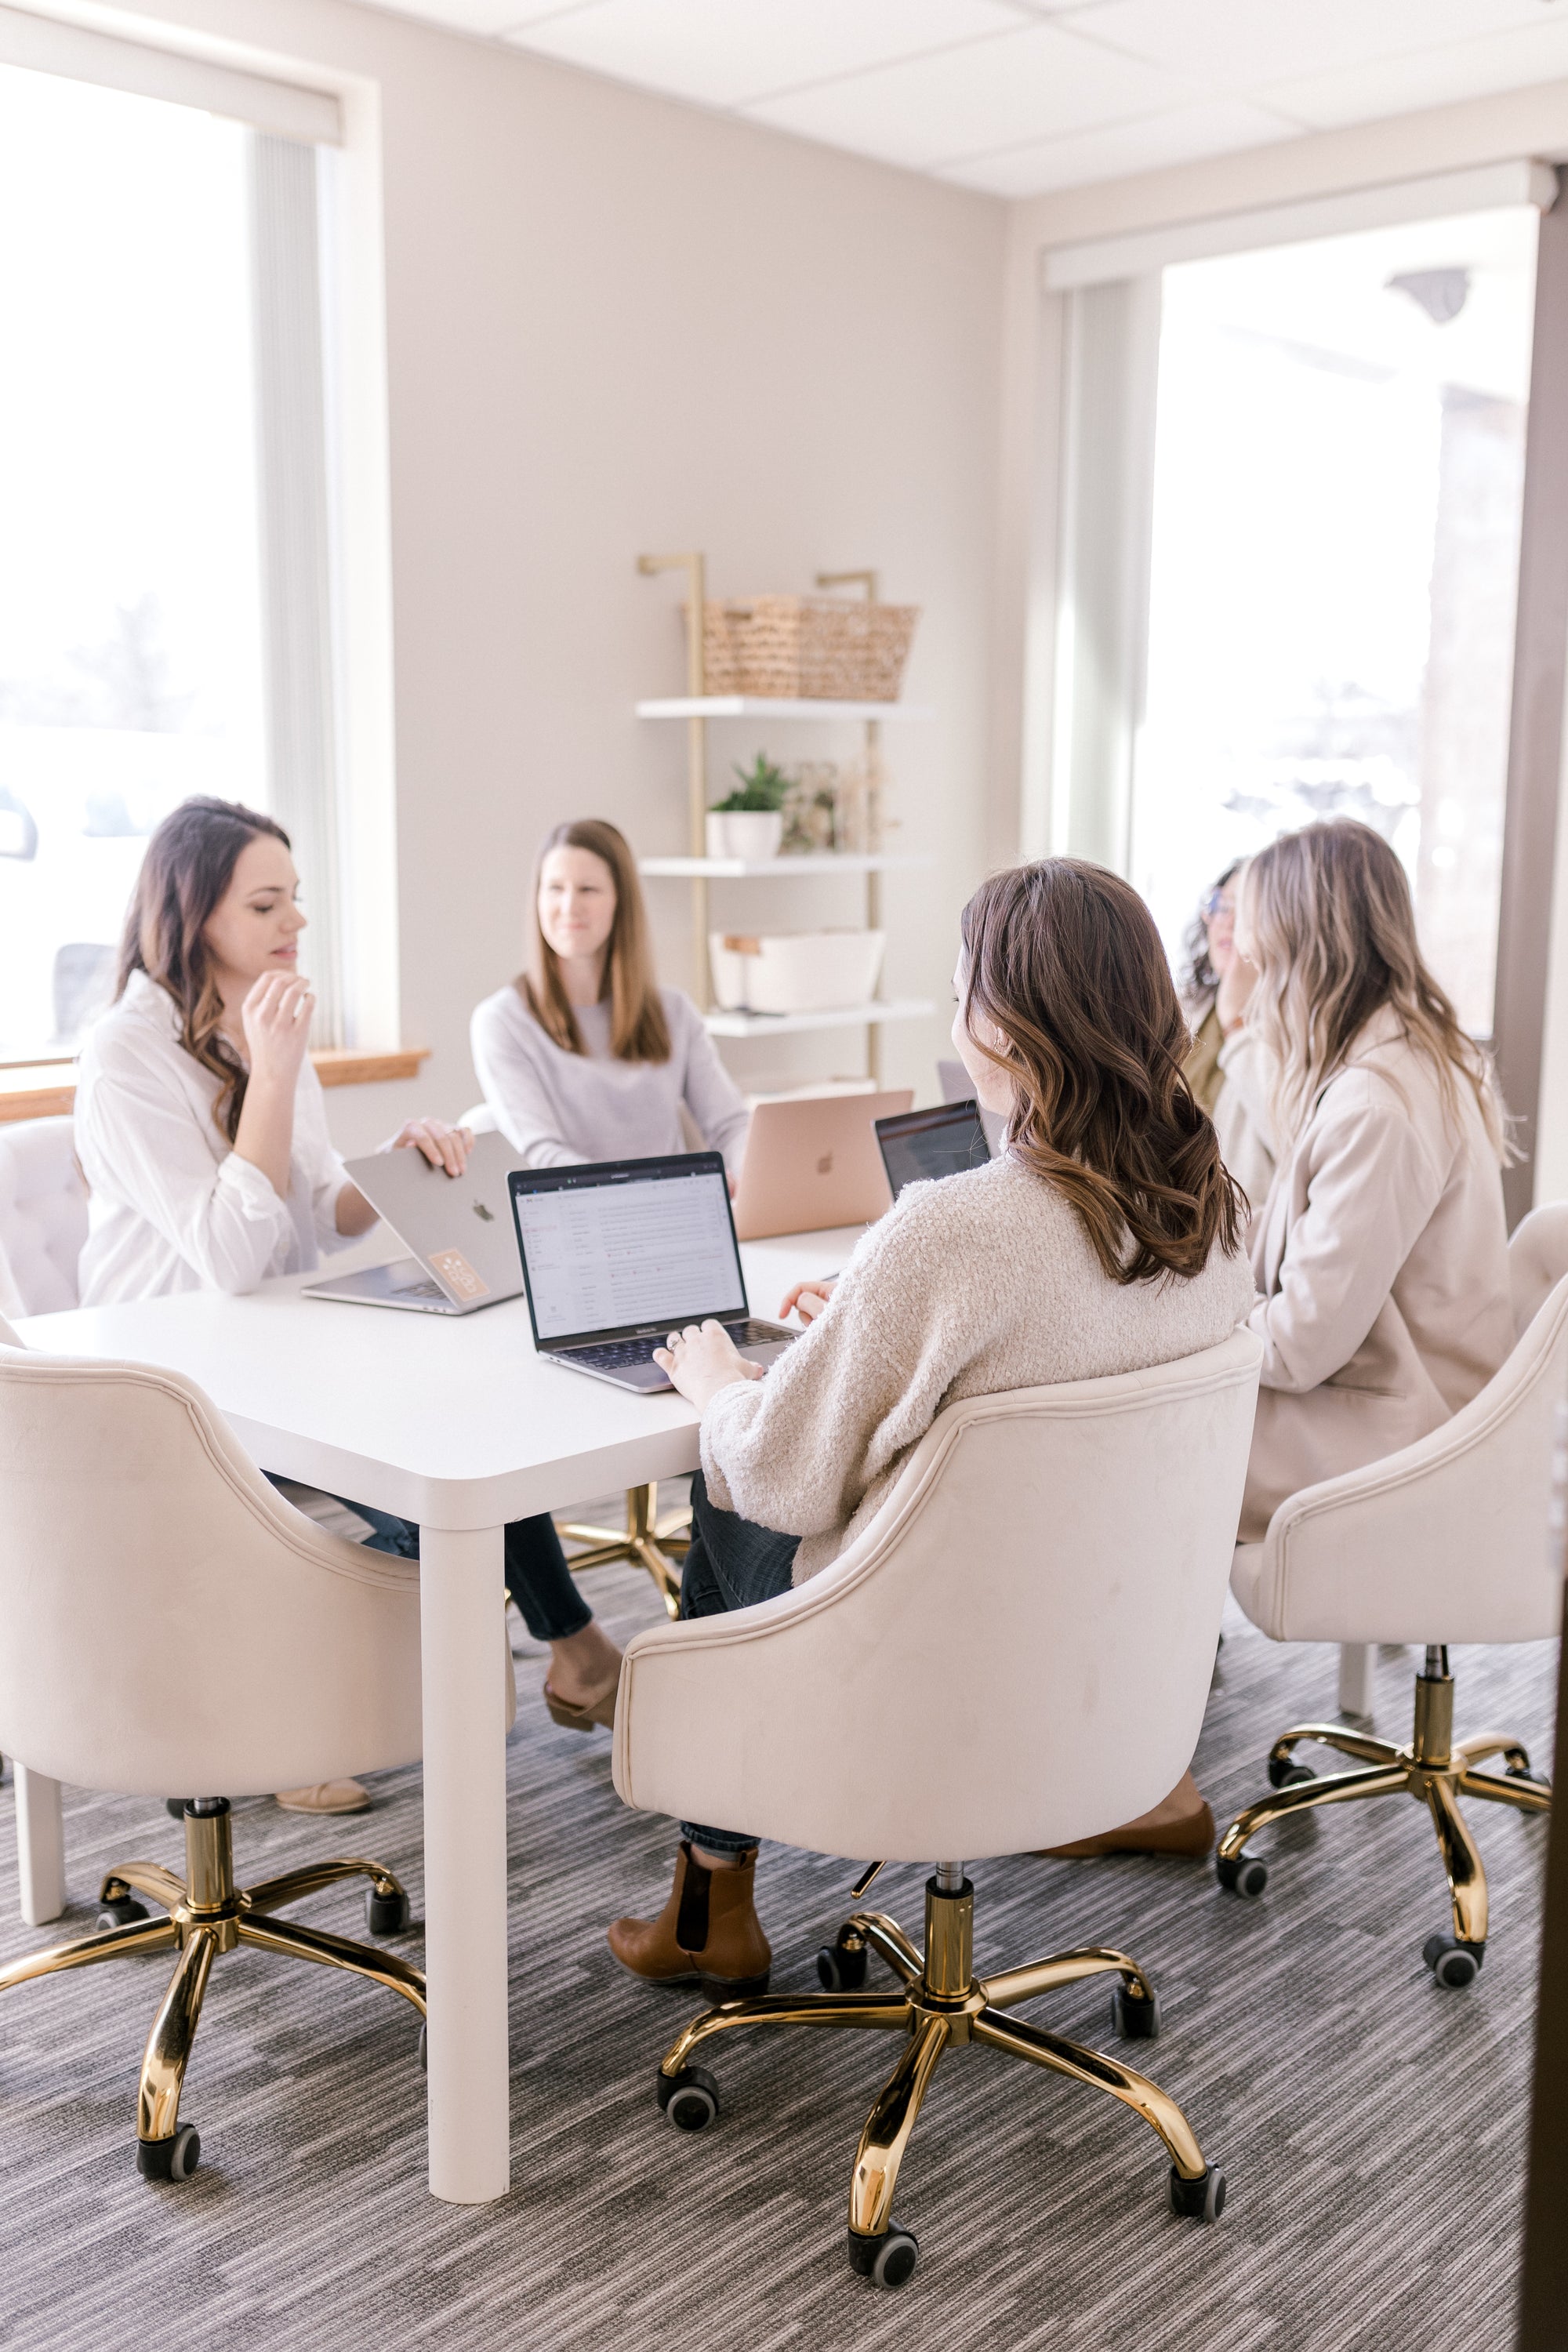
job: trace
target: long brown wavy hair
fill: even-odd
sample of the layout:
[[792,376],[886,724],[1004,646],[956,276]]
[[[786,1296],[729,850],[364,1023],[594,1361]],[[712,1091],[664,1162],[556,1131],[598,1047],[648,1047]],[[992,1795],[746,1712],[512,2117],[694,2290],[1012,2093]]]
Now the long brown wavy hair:
[[1241,910],[1259,976],[1247,1013],[1276,1063],[1273,1112],[1279,1139],[1286,1144],[1300,1131],[1322,1087],[1342,1067],[1352,1044],[1370,1018],[1384,1006],[1391,1007],[1408,1043],[1430,1063],[1449,1120],[1458,1118],[1459,1078],[1471,1089],[1500,1160],[1509,1157],[1505,1121],[1486,1054],[1462,1029],[1451,1002],[1426,965],[1418,945],[1414,908],[1405,871],[1389,843],[1372,828],[1352,819],[1314,824],[1279,839],[1255,856],[1247,867]]
[[238,858],[252,839],[268,835],[291,848],[289,836],[275,820],[245,805],[193,796],[164,818],[151,837],[128,911],[120,951],[115,995],[121,997],[133,972],[143,971],[172,998],[181,1015],[179,1041],[195,1060],[221,1081],[212,1116],[230,1143],[236,1139],[248,1075],[218,1027],[223,1010],[204,935],[205,925],[228,888]]
[[[1079,859],[1056,857],[998,873],[981,885],[963,912],[961,982],[965,1023],[980,1051],[1007,1075],[1015,1091],[1008,1140],[1012,1155],[1062,1192],[1077,1213],[1104,1272],[1121,1284],[1201,1273],[1216,1241],[1227,1253],[1237,1249],[1246,1218],[1241,1197],[1222,1162],[1214,1127],[1187,1087],[1182,1067],[1191,1042],[1158,932],[1147,908],[1130,885],[1107,869]],[[996,1043],[976,1033],[976,1016],[989,1025]]]
[[541,845],[534,874],[530,969],[514,982],[535,1019],[562,1050],[581,1055],[586,1050],[560,975],[559,960],[544,938],[537,912],[543,864],[552,850],[569,846],[592,852],[611,870],[616,906],[605,953],[601,1001],[610,1003],[611,1055],[626,1061],[661,1064],[670,1059],[671,1041],[653,963],[646,911],[635,859],[624,835],[606,820],[584,819],[556,825]]

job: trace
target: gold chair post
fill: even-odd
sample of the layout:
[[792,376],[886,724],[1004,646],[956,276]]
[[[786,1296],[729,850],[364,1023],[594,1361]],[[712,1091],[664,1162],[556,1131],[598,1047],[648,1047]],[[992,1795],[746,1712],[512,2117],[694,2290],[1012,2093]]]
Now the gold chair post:
[[926,1940],[922,1954],[885,1914],[853,1912],[819,1963],[826,1982],[834,1980],[826,1963],[863,1978],[868,1953],[877,1952],[900,1981],[892,1997],[853,1989],[816,1995],[768,1995],[720,2003],[692,2019],[668,2051],[659,2068],[659,2106],[683,2129],[700,2129],[718,2114],[717,2086],[691,2060],[702,2044],[716,2036],[763,2025],[903,2031],[908,2042],[870,2112],[857,2147],[848,2194],[850,2266],[882,2284],[899,2284],[914,2268],[918,2242],[891,2218],[900,2168],[936,2067],[946,2053],[975,2041],[1116,2097],[1155,2132],[1171,2158],[1170,2195],[1173,2210],[1203,2221],[1217,2220],[1226,2198],[1223,2172],[1205,2158],[1183,2109],[1148,2078],[1120,2062],[1011,2017],[1003,2007],[1089,1976],[1115,1971],[1122,1980],[1114,2009],[1119,2032],[1151,2039],[1158,2032],[1158,2007],[1151,1980],[1129,1955],[1109,1947],[1079,1948],[976,1980],[973,1962],[973,1890],[960,1863],[939,1864],[926,1888]]
[[626,1521],[624,1531],[587,1523],[556,1522],[561,1539],[584,1546],[567,1560],[574,1576],[624,1561],[642,1568],[650,1576],[671,1620],[679,1615],[680,1574],[674,1553],[683,1555],[689,1543],[689,1511],[681,1507],[659,1518],[657,1509],[658,1487],[657,1481],[626,1490]]
[[[0,1970],[0,1991],[52,1973],[177,1947],[179,1956],[145,2045],[138,2084],[137,2167],[150,2179],[184,2179],[196,2165],[200,2142],[194,2129],[179,2125],[180,2095],[214,1961],[241,1943],[358,1973],[401,1995],[425,2015],[425,1980],[421,1972],[395,1954],[268,1916],[274,1906],[355,1875],[369,1879],[373,1895],[407,1923],[406,1895],[396,1877],[381,1864],[359,1857],[323,1862],[277,1876],[248,1891],[234,1884],[230,1808],[225,1800],[198,1800],[185,1808],[186,1877],[184,1881],[160,1864],[130,1861],[104,1876],[99,1899],[123,1924],[26,1957]],[[123,1918],[133,1890],[161,1905],[166,1916]],[[395,1926],[372,1920],[380,1932],[395,1932]]]
[[[1415,1677],[1411,1738],[1402,1746],[1348,1731],[1339,1724],[1296,1725],[1275,1740],[1268,1759],[1275,1793],[1245,1809],[1227,1827],[1217,1844],[1216,1865],[1222,1885],[1240,1895],[1259,1895],[1267,1884],[1268,1866],[1246,1849],[1256,1830],[1321,1806],[1405,1793],[1424,1805],[1434,1828],[1448,1887],[1453,1935],[1427,1937],[1423,1955],[1441,1983],[1458,1989],[1475,1980],[1489,1929],[1489,1897],[1484,1862],[1459,1805],[1466,1795],[1536,1813],[1551,1810],[1551,1786],[1532,1774],[1527,1749],[1510,1735],[1490,1732],[1455,1743],[1453,1736],[1455,1685],[1445,1645],[1427,1645],[1422,1672]],[[1317,1743],[1354,1759],[1363,1769],[1317,1777],[1289,1778],[1298,1745]],[[1478,1760],[1501,1754],[1507,1760],[1503,1775],[1478,1770]]]

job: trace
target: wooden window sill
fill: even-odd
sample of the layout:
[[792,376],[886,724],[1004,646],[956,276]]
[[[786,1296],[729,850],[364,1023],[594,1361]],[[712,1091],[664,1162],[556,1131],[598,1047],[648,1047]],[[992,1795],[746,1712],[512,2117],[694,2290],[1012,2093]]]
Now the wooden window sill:
[[[0,1123],[70,1114],[75,1094],[74,1063],[67,1060],[56,1063],[36,1062],[0,1064]],[[323,1087],[404,1080],[416,1076],[430,1049],[409,1048],[384,1054],[341,1048],[318,1050],[311,1056]]]

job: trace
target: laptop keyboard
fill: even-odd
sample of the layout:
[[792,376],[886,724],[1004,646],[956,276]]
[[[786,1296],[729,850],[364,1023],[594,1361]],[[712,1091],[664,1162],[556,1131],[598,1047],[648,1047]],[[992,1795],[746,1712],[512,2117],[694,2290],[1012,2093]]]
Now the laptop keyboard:
[[[568,1351],[574,1360],[605,1370],[650,1362],[655,1349],[667,1344],[667,1332],[624,1340],[572,1349]],[[724,1326],[738,1347],[775,1342],[783,1336],[776,1327],[751,1320]]]

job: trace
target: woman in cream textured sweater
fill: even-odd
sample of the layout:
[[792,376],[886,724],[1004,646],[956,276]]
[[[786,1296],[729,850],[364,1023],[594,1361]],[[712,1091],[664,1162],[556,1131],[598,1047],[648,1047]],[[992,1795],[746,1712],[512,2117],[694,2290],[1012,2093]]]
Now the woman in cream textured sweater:
[[[953,1040],[983,1104],[1008,1118],[1008,1144],[998,1160],[979,1170],[910,1187],[861,1241],[838,1283],[790,1294],[809,1328],[765,1373],[743,1361],[716,1322],[674,1333],[658,1359],[701,1414],[701,1471],[693,1486],[696,1535],[683,1573],[682,1613],[691,1617],[759,1602],[829,1565],[871,1517],[942,1406],[965,1396],[1117,1373],[1178,1359],[1224,1339],[1249,1309],[1253,1284],[1238,1248],[1242,1204],[1222,1165],[1214,1131],[1180,1075],[1189,1038],[1155,928],[1138,894],[1108,870],[1058,858],[993,877],[963,915]],[[727,1994],[765,1986],[772,1957],[752,1905],[755,1842],[740,1830],[686,1823],[671,1895],[658,1920],[619,1919],[608,1932],[613,1951],[632,1972],[662,1982],[697,1979]],[[1184,1819],[1207,1813],[1189,1782],[1166,1803]]]

